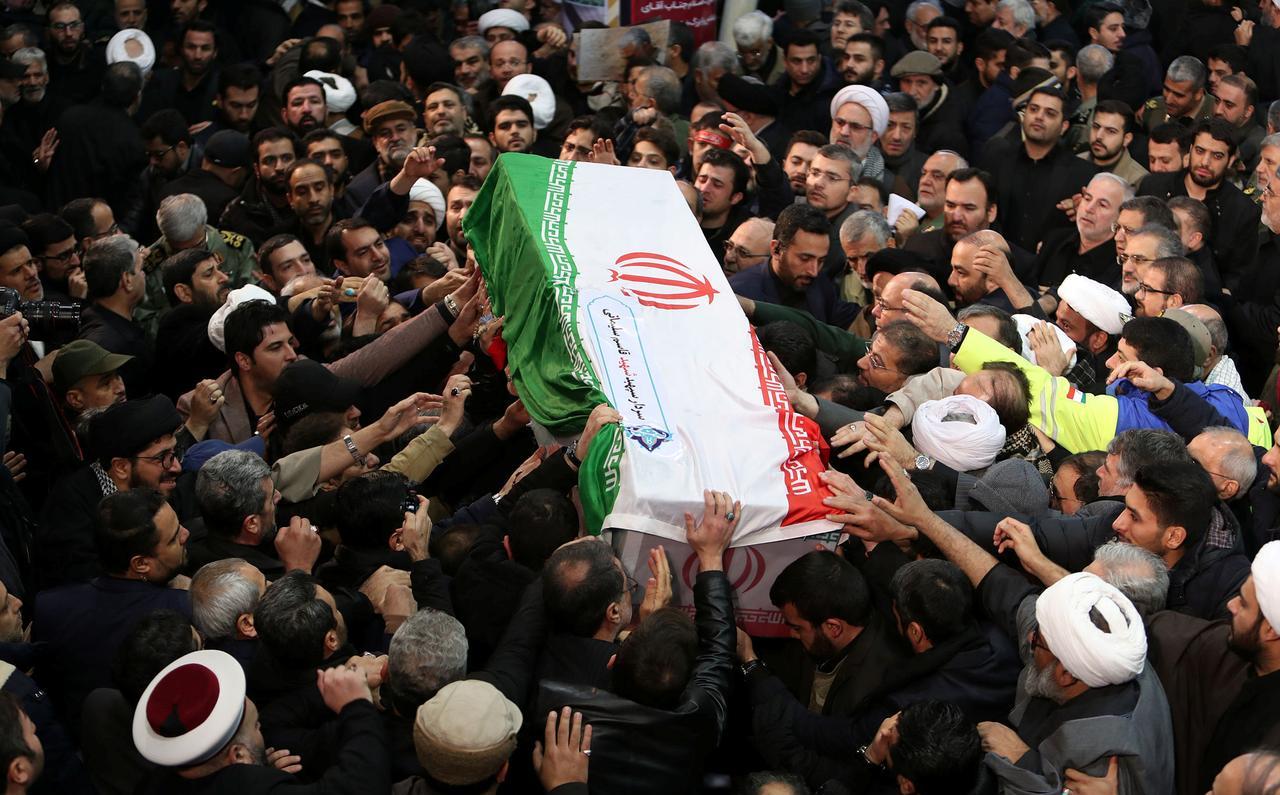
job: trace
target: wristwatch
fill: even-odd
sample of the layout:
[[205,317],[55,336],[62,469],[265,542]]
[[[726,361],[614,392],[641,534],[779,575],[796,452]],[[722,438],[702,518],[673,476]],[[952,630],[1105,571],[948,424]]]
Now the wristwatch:
[[917,471],[926,471],[930,470],[935,462],[931,457],[923,454],[918,454],[915,459],[914,464],[914,469]]
[[769,671],[768,667],[763,660],[756,658],[741,665],[739,669],[744,678],[749,677],[757,671]]
[[862,758],[864,762],[872,767],[880,769],[885,769],[885,764],[873,761],[869,756],[869,745],[863,745],[858,750],[858,755]]
[[356,465],[363,465],[366,459],[364,455],[360,452],[351,435],[343,435],[342,439],[348,451]]
[[566,450],[565,456],[567,460],[575,470],[581,468],[582,462],[577,455],[578,441],[575,440],[573,444]]
[[963,322],[957,322],[953,328],[948,333],[945,342],[949,349],[954,352],[958,350],[963,340],[968,327]]

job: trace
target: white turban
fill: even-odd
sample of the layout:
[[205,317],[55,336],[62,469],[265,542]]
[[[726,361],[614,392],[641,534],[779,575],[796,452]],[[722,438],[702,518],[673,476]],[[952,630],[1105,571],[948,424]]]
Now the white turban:
[[1058,289],[1058,294],[1061,300],[1069,304],[1071,308],[1095,326],[1111,335],[1119,334],[1126,320],[1132,313],[1129,303],[1123,294],[1103,284],[1078,274],[1070,274],[1061,283]]
[[436,185],[428,180],[419,178],[412,186],[409,193],[409,200],[423,202],[431,206],[435,214],[435,221],[438,226],[444,224],[445,212],[445,203],[444,196]]
[[830,115],[834,118],[842,105],[853,102],[860,105],[868,111],[872,121],[872,127],[878,136],[883,135],[887,127],[889,115],[888,105],[880,93],[866,86],[860,85],[850,85],[840,90],[834,97],[830,106]]
[[265,301],[275,304],[276,300],[271,294],[262,288],[255,285],[246,285],[230,292],[226,301],[214,313],[210,318],[207,325],[207,334],[211,343],[218,349],[225,353],[225,346],[224,327],[227,316],[236,308],[242,304],[252,301]]
[[[1040,633],[1051,652],[1073,676],[1093,688],[1129,682],[1143,671],[1147,649],[1146,631],[1139,612],[1123,593],[1094,574],[1079,572],[1065,577],[1041,593],[1036,602],[1035,609]],[[1090,610],[1097,610],[1111,631],[1104,632],[1090,620]]]
[[322,83],[328,111],[332,113],[346,113],[355,102],[357,98],[356,90],[352,83],[343,76],[318,70],[310,70],[303,75],[315,79]]
[[478,21],[478,29],[481,36],[489,29],[495,27],[507,28],[519,33],[530,29],[529,21],[520,12],[510,9],[500,8],[491,10],[481,15]]
[[156,52],[153,42],[145,32],[129,27],[114,34],[107,44],[106,59],[108,65],[126,61],[135,63],[141,70],[144,77],[150,73],[156,61]]
[[1275,628],[1280,629],[1280,541],[1272,541],[1262,546],[1252,562],[1251,571],[1255,587],[1256,595],[1263,617]]
[[503,91],[503,95],[517,95],[529,101],[534,113],[534,125],[537,130],[545,129],[554,118],[556,107],[556,97],[548,82],[541,77],[533,74],[521,74],[511,77]]
[[985,468],[994,462],[1005,441],[1006,433],[994,409],[979,399],[969,395],[952,395],[939,400],[925,402],[918,407],[912,419],[913,445],[921,452],[960,472],[965,472]]
[[[1025,314],[1014,314],[1012,317],[1016,324],[1023,343],[1022,356],[1034,364],[1039,364],[1029,341],[1031,331],[1039,324],[1047,321]],[[1055,324],[1050,323],[1051,328],[1055,332],[1062,350],[1070,352],[1069,357],[1068,370],[1075,366],[1077,360],[1076,353],[1077,344],[1067,336],[1065,332]]]

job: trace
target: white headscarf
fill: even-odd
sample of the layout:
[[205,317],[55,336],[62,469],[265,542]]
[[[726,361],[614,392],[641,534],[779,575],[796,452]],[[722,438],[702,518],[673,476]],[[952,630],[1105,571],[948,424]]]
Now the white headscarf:
[[409,201],[418,201],[426,203],[433,209],[437,226],[443,225],[445,216],[445,200],[438,186],[426,179],[419,178],[410,189],[409,196]]
[[534,113],[534,129],[541,130],[547,127],[554,118],[556,107],[556,97],[546,80],[534,74],[521,74],[511,77],[503,91],[503,95],[517,95],[529,101]]
[[993,408],[971,395],[952,395],[940,400],[926,402],[919,406],[912,419],[912,431],[914,446],[921,452],[960,472],[965,472],[984,468],[992,464],[1005,442],[1006,432]]
[[328,111],[332,113],[346,113],[357,100],[357,92],[351,81],[341,75],[315,70],[309,70],[304,76],[314,78],[322,83]]
[[1259,550],[1252,563],[1251,572],[1253,577],[1257,599],[1263,616],[1275,629],[1280,630],[1280,541],[1270,541]]
[[[1143,671],[1147,649],[1146,631],[1140,615],[1129,599],[1117,589],[1092,573],[1080,572],[1066,576],[1048,588],[1038,597],[1035,608],[1040,633],[1051,652],[1073,676],[1093,688],[1129,682]],[[1097,610],[1111,630],[1105,633],[1090,620],[1090,610]]]
[[519,33],[529,30],[530,26],[529,21],[519,12],[512,9],[498,8],[489,11],[481,15],[478,20],[478,29],[481,36],[492,27],[504,27]]
[[216,310],[209,320],[207,326],[207,334],[212,344],[221,351],[225,353],[225,346],[224,327],[227,316],[240,305],[250,301],[265,301],[275,304],[275,297],[262,288],[251,284],[232,290],[223,305]]
[[153,42],[146,33],[138,29],[128,28],[118,32],[111,37],[106,48],[106,60],[109,65],[124,61],[131,61],[139,67],[145,77],[151,72],[156,60],[156,52]]
[[834,96],[830,104],[830,116],[835,117],[840,107],[848,103],[855,103],[861,105],[870,115],[872,122],[872,126],[878,137],[886,132],[889,116],[889,110],[886,100],[878,91],[863,85],[851,85],[843,88]]

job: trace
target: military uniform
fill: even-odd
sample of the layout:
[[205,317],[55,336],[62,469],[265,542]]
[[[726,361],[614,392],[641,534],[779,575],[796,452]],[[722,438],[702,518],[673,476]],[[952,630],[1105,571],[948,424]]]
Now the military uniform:
[[1157,126],[1172,121],[1184,126],[1189,126],[1198,121],[1211,118],[1213,114],[1214,98],[1206,91],[1199,108],[1192,117],[1172,117],[1168,114],[1163,96],[1151,98],[1143,106],[1142,127],[1149,133]]
[[[221,258],[219,267],[230,277],[229,288],[234,289],[253,281],[253,271],[256,267],[254,244],[243,235],[206,225],[205,247]],[[162,237],[149,248],[148,254],[143,263],[143,268],[146,275],[146,291],[143,301],[134,312],[134,319],[145,328],[148,335],[154,340],[158,329],[160,315],[170,306],[165,292],[160,265],[175,252],[167,240]]]

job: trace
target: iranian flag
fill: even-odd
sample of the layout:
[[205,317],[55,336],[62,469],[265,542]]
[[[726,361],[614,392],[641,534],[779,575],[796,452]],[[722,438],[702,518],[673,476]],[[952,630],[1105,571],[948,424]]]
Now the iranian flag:
[[828,493],[818,478],[828,451],[815,423],[795,413],[670,172],[554,160],[524,154],[502,154],[465,217],[464,229],[485,277],[495,314],[503,317],[509,367],[518,393],[535,421],[563,440],[577,436],[594,406],[607,402],[623,416],[621,427],[609,425],[593,440],[580,472],[580,496],[589,530],[624,529],[683,541],[685,511],[701,517],[704,488],[726,491],[744,503],[733,546],[755,545],[833,531],[821,501]]

